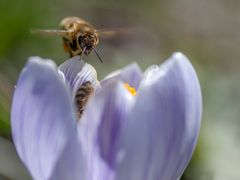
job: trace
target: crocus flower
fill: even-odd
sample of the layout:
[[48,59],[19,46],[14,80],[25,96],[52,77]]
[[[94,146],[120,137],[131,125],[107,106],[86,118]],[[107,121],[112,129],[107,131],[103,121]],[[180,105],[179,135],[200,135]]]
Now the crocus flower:
[[[166,62],[159,66],[158,65],[150,66],[143,74],[137,64],[132,64],[107,76],[102,82],[98,82],[95,69],[77,56],[66,61],[58,68],[52,60],[44,60],[38,57],[31,57],[19,76],[14,94],[11,115],[12,135],[18,154],[34,179],[41,180],[174,180],[179,179],[190,160],[197,141],[201,122],[202,101],[199,82],[194,69],[187,58],[182,53],[174,53]],[[79,110],[76,104],[77,93],[86,81],[90,83],[93,93],[89,94],[87,101],[84,106],[81,116],[77,116]],[[78,98],[86,98],[80,94]]]

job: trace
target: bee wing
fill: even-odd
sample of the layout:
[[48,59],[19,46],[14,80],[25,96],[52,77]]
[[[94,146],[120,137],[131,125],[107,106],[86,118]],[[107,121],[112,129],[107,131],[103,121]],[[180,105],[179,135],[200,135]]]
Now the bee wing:
[[107,38],[115,36],[120,34],[129,35],[133,33],[133,31],[129,28],[112,28],[110,29],[100,29],[96,30],[96,32],[99,36],[103,38]]
[[69,33],[69,31],[65,30],[61,30],[47,29],[35,29],[31,30],[32,35],[33,34],[48,35],[58,35],[63,36]]

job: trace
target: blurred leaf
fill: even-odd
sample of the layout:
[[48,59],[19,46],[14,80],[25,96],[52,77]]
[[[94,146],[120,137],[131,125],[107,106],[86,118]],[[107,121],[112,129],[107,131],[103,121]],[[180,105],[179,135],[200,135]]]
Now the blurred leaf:
[[9,119],[10,119],[9,113],[4,110],[2,106],[0,106],[0,136],[2,136],[8,138],[10,137],[10,131],[11,131]]
[[19,159],[19,158],[17,155],[15,148],[13,144],[7,140],[0,137],[0,179],[3,180],[7,180],[8,178],[12,180],[29,180],[31,179],[27,171]]

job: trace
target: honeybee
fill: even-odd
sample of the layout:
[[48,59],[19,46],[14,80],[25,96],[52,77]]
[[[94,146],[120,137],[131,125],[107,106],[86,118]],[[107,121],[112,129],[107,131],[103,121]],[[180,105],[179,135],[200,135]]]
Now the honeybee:
[[93,50],[101,62],[103,63],[102,59],[100,57],[95,48],[98,45],[99,41],[99,32],[101,32],[101,30],[96,30],[91,24],[84,20],[78,17],[65,17],[60,23],[60,29],[56,30],[52,29],[38,30],[32,30],[33,33],[43,34],[50,35],[59,35],[62,37],[64,50],[72,57],[78,55],[82,56],[83,54],[87,56],[91,53],[92,49]]

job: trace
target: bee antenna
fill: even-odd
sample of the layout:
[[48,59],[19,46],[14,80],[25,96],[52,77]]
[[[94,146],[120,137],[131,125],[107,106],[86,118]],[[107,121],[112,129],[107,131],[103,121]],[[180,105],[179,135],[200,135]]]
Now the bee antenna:
[[102,64],[103,62],[103,61],[94,47],[93,48],[93,49],[95,53],[99,59]]

